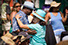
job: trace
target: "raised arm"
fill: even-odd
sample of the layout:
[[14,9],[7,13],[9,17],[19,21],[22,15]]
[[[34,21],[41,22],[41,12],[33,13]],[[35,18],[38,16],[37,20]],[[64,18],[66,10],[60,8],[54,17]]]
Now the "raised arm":
[[29,27],[21,22],[19,18],[22,16],[16,15],[15,18],[17,19],[18,25],[21,27],[19,28],[30,29]]
[[68,15],[66,14],[64,18],[63,13],[59,12],[61,13],[62,21],[65,22],[66,22],[67,18]]

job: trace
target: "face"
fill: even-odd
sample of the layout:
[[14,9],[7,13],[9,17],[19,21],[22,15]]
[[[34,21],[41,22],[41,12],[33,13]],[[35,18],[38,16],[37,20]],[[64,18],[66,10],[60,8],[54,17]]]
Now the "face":
[[47,14],[49,12],[49,8],[45,8],[44,10]]
[[34,16],[33,20],[33,24],[34,22],[35,24],[39,22],[40,20],[40,19]]
[[29,15],[31,14],[32,10],[27,8],[26,10],[26,14]]
[[66,14],[68,14],[68,10],[67,9],[65,10]]
[[54,8],[53,9],[54,13],[55,12],[59,11],[59,9],[60,8],[56,7]]
[[21,6],[18,2],[15,6],[17,11],[19,11],[21,8]]

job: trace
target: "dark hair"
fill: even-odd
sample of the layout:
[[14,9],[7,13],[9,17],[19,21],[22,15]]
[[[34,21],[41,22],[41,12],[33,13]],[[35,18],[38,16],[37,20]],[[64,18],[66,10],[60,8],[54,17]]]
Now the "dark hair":
[[[55,7],[51,7],[49,11],[50,12],[55,12],[53,10]],[[56,12],[60,12],[58,11],[60,10],[56,11]],[[58,7],[56,7],[56,8],[57,8]]]
[[32,11],[34,9],[31,9],[25,6],[23,6],[23,9],[28,9]]
[[63,11],[64,16],[65,18],[66,11],[65,13],[66,8],[68,11],[68,6],[66,7],[65,7]]
[[46,22],[41,20],[39,22],[40,25],[46,25]]
[[46,7],[49,8],[50,8],[50,4],[47,5],[46,3],[45,5],[43,5],[42,9],[43,11]]
[[14,8],[17,6],[15,5],[19,2],[15,3],[14,2],[13,9],[12,11],[16,11]]

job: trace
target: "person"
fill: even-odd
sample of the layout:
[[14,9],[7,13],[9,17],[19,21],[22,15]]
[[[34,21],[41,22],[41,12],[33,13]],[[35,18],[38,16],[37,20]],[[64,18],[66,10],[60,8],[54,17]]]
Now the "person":
[[43,5],[42,9],[46,12],[48,13],[50,9],[50,5],[52,1],[53,0],[45,0],[45,5]]
[[[28,24],[29,23],[28,18],[27,16],[31,13],[34,8],[34,4],[32,2],[26,1],[25,2],[23,5],[23,9],[19,11],[16,15],[18,15],[23,16],[19,19],[21,20],[23,24]],[[19,30],[28,31],[25,29],[21,29],[17,23],[16,18],[15,20],[15,16],[13,19],[13,23],[12,28],[13,32],[17,32],[16,33],[21,31]]]
[[16,18],[18,23],[21,29],[22,28],[27,29],[31,29],[36,30],[37,34],[33,35],[32,36],[31,41],[30,39],[30,44],[28,45],[46,45],[45,39],[45,35],[46,31],[45,33],[46,29],[46,25],[45,27],[46,24],[44,18],[46,14],[45,11],[44,11],[40,9],[39,8],[36,12],[32,13],[34,15],[34,19],[36,19],[35,23],[37,24],[28,24],[26,25],[21,22],[19,18],[22,16],[16,15],[15,18]]
[[21,8],[21,5],[19,3],[15,3],[13,7],[13,9],[10,16],[11,20],[11,24],[12,24],[13,16],[14,18],[15,14],[17,14],[17,11],[18,13]]
[[61,14],[61,12],[59,12],[59,7],[61,3],[58,3],[54,1],[51,3],[51,7],[50,11],[52,12],[47,13],[45,17],[46,22],[50,19],[51,19],[51,23],[54,33],[57,43],[60,41],[60,37],[62,32],[65,31],[62,21],[63,21],[64,23],[67,18],[67,17],[66,15],[64,19],[62,12]]
[[3,0],[6,2],[2,4],[2,10],[1,14],[2,22],[2,30],[4,30],[3,33],[4,36],[6,34],[6,30],[8,34],[9,33],[10,27],[11,26],[10,21],[10,12],[11,14],[10,5],[9,7],[10,0]]
[[48,13],[50,8],[50,5],[44,4],[46,5],[43,5],[42,9],[46,12]]
[[66,7],[65,7],[63,11],[64,17],[67,16],[67,18],[65,22],[63,23],[65,28],[66,32],[62,32],[61,37],[61,41],[68,40],[68,27],[67,29],[68,25],[67,27],[68,23],[68,6]]
[[66,41],[62,41],[55,45],[68,45],[68,40],[64,40]]
[[17,11],[18,13],[20,9],[21,11],[21,5],[19,3],[15,3],[13,7],[13,9],[10,15],[11,25],[10,34],[12,31],[12,26],[13,18],[17,13]]
[[66,7],[65,7],[63,11],[64,17],[67,15],[67,19],[64,23],[65,30],[68,31],[68,25],[67,27],[68,23],[68,6]]

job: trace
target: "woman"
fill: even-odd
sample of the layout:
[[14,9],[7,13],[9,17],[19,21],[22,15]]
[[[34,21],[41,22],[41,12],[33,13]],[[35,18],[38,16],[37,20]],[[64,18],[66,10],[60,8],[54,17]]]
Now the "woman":
[[15,3],[13,7],[13,9],[11,15],[11,23],[12,25],[12,20],[16,13],[19,12],[20,8],[21,10],[21,5],[19,3]]
[[[21,8],[21,5],[19,3],[15,3],[13,7],[12,13],[11,13],[10,17],[11,21],[11,25],[12,25],[12,21],[14,16],[15,16],[16,13],[17,15],[17,11],[18,13]],[[10,33],[12,32],[12,30],[11,32],[12,28],[11,26]]]
[[35,23],[37,24],[32,24],[26,25],[22,24],[22,23],[19,18],[22,17],[18,15],[14,18],[16,18],[18,23],[21,29],[22,28],[27,29],[31,29],[36,30],[37,34],[31,36],[34,36],[31,38],[30,45],[46,45],[45,38],[45,22],[44,18],[46,14],[43,10],[40,9],[38,10],[37,11],[33,13],[35,19],[36,19]]
[[63,11],[64,17],[67,15],[67,20],[64,22],[65,30],[68,31],[68,6],[66,7],[65,7]]
[[51,4],[51,8],[50,11],[53,11],[48,13],[47,14],[45,17],[46,22],[48,22],[49,19],[51,19],[51,24],[56,38],[57,44],[60,40],[60,36],[63,31],[65,31],[62,21],[65,22],[66,18],[67,20],[67,16],[66,14],[65,19],[63,16],[61,12],[59,12],[59,9],[60,3],[56,3],[54,0]]

